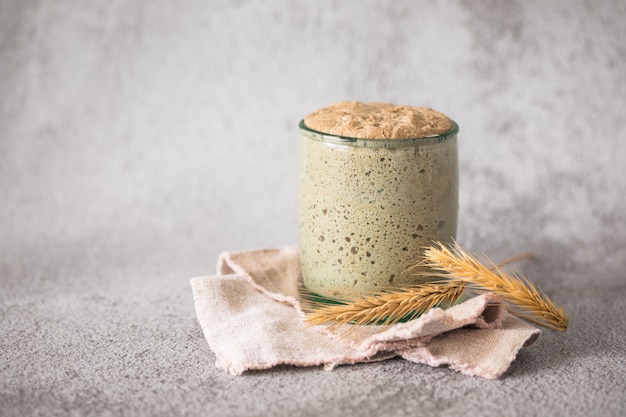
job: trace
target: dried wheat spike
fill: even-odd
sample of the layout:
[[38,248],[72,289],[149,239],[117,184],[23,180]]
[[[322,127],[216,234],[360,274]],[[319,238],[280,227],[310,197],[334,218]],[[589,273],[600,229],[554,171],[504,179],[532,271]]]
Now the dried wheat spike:
[[328,324],[330,329],[336,329],[345,324],[362,325],[381,324],[388,325],[396,323],[401,320],[409,320],[437,306],[446,307],[456,302],[463,293],[465,285],[462,281],[448,281],[439,283],[429,283],[416,286],[389,289],[366,295],[354,295],[346,298],[339,304],[316,305],[307,315],[307,322],[311,325]]
[[[465,251],[456,243],[450,247],[438,242],[433,246],[424,251],[424,260],[419,264],[439,272],[437,275],[462,281],[473,291],[479,293],[493,293],[497,295],[509,304],[509,311],[520,318],[540,326],[559,331],[567,330],[569,320],[562,307],[556,305],[539,289],[532,284],[529,279],[519,273],[508,274],[502,270],[500,266],[487,259],[487,266],[482,263],[474,256]],[[432,271],[427,274],[433,276]]]

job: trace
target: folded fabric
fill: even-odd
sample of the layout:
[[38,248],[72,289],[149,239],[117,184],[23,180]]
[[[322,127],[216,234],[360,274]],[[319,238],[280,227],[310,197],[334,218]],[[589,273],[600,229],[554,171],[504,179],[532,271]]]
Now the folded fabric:
[[521,348],[532,345],[540,335],[540,330],[508,314],[500,300],[489,294],[478,296],[444,310],[436,307],[414,320],[389,326],[369,326],[371,331],[347,338],[341,337],[322,326],[311,327],[306,324],[299,291],[301,278],[297,249],[289,247],[220,254],[216,276],[192,278],[191,283],[197,316],[207,342],[216,356],[216,367],[237,376],[248,370],[267,369],[278,365],[321,366],[331,369],[338,365],[377,361],[399,356],[409,361],[435,366],[446,365],[465,374],[493,379],[505,373]]

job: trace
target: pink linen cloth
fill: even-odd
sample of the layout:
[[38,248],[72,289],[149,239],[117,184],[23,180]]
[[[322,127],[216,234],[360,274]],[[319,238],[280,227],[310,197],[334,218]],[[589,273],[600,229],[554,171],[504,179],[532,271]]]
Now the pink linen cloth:
[[413,320],[388,326],[369,326],[370,332],[357,333],[348,338],[327,331],[324,326],[309,327],[304,320],[299,289],[301,280],[297,248],[282,248],[223,253],[219,256],[216,276],[196,277],[191,280],[196,313],[205,337],[216,358],[216,367],[237,376],[249,370],[267,369],[278,365],[321,366],[329,370],[339,365],[378,361],[399,356],[409,361],[434,366],[446,365],[464,374],[492,379],[498,378],[505,373],[521,348],[532,345],[541,334],[538,329],[508,314],[502,302],[490,294],[475,297],[445,310],[436,308]]

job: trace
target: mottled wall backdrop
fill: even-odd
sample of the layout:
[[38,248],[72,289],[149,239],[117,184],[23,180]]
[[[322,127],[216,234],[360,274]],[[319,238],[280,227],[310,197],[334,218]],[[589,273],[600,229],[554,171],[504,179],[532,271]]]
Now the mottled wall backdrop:
[[41,286],[54,277],[53,266],[65,262],[87,277],[103,268],[119,268],[119,280],[125,279],[123,269],[132,266],[165,281],[211,271],[218,251],[295,244],[295,168],[297,123],[309,111],[338,100],[384,101],[434,107],[460,123],[461,203],[459,240],[467,246],[500,257],[519,251],[547,252],[560,258],[541,267],[586,263],[592,268],[589,248],[602,248],[604,268],[619,268],[626,244],[626,110],[626,9],[624,1],[426,1],[176,1],[34,1],[0,0],[0,256],[9,274],[19,274],[14,259],[41,264]]

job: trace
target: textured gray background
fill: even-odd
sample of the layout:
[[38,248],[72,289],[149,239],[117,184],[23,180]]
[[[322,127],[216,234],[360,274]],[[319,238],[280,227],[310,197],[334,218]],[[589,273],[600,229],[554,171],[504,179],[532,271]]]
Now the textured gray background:
[[[616,416],[625,414],[626,206],[626,5],[624,1],[395,2],[371,1],[39,1],[0,0],[0,415],[326,415],[511,415]],[[545,332],[537,345],[522,352],[503,380],[487,381],[400,361],[340,368],[334,371],[286,368],[234,377],[218,372],[194,316],[189,277],[212,274],[219,251],[295,244],[295,157],[298,120],[314,109],[344,98],[431,106],[453,117],[460,125],[461,204],[459,242],[496,260],[528,250],[536,257],[518,266],[571,314],[571,327],[567,333]]]

